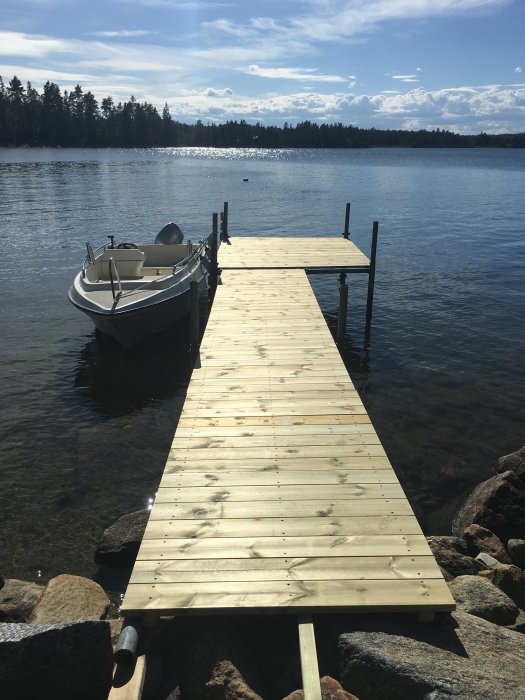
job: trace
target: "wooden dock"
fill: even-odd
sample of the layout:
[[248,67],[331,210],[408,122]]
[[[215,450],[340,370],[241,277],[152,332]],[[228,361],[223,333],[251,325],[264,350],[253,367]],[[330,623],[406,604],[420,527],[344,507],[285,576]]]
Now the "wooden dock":
[[415,611],[426,615],[454,609],[454,601],[336,347],[304,270],[347,268],[347,272],[368,270],[369,260],[348,239],[236,238],[219,249],[219,265],[223,271],[173,443],[122,607],[124,616],[145,618],[188,614],[289,612],[303,614],[343,611]]

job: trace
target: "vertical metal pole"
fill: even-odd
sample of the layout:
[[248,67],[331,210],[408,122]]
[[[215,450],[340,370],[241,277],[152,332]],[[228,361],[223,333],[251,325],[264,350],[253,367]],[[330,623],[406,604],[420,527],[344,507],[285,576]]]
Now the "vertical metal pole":
[[211,264],[209,276],[209,295],[210,301],[213,301],[218,281],[218,242],[217,238],[218,234],[218,214],[213,212],[212,219],[212,232],[210,235],[210,247],[211,251],[210,260]]
[[199,345],[200,336],[199,313],[199,285],[197,281],[192,281],[190,284],[190,345],[192,353],[197,352]]
[[345,226],[343,234],[342,234],[345,239],[349,239],[350,231],[349,233],[350,213],[350,203],[347,203],[346,205],[345,222]]
[[367,302],[366,315],[366,333],[369,334],[372,315],[372,311],[375,279],[376,258],[378,231],[378,223],[376,220],[373,224],[372,240],[370,261]]
[[229,237],[228,230],[228,202],[224,202],[224,206],[221,218],[222,219],[221,226],[221,232],[220,237],[221,241],[227,242]]
[[337,329],[336,341],[339,348],[343,345],[346,334],[346,325],[348,301],[348,286],[345,282],[346,278],[346,273],[341,273],[340,277],[339,298]]

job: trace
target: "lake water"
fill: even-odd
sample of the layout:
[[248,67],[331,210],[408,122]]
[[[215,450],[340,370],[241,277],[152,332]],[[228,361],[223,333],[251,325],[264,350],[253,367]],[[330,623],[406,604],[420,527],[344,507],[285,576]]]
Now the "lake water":
[[[350,276],[349,316],[344,359],[424,530],[429,534],[448,533],[453,512],[475,483],[492,475],[497,458],[525,443],[524,358],[525,298],[525,150],[213,150],[209,149],[121,150],[63,150],[0,149],[0,196],[2,359],[0,366],[0,474],[0,570],[4,576],[43,580],[62,572],[96,576],[93,554],[104,528],[122,514],[146,506],[160,479],[191,371],[184,325],[129,351],[97,340],[90,322],[70,305],[65,294],[85,255],[85,241],[102,242],[110,232],[122,240],[151,242],[167,220],[177,221],[189,239],[197,239],[211,231],[211,214],[229,201],[231,235],[342,235],[346,201],[352,202],[351,238],[368,254],[373,219],[380,223],[373,327],[369,345],[364,348],[365,275]],[[336,275],[313,277],[313,286],[329,325],[334,329],[338,300]]]

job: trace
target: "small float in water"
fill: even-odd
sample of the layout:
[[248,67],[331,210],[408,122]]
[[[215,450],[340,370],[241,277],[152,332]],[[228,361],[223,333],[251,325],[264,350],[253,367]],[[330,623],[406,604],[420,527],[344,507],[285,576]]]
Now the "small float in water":
[[69,299],[76,308],[88,315],[100,332],[112,337],[125,347],[133,345],[148,336],[160,332],[188,314],[190,310],[190,284],[195,281],[200,284],[206,277],[209,267],[209,255],[208,238],[194,245],[191,241],[183,242],[183,233],[175,223],[168,223],[158,234],[153,244],[145,245],[126,242],[116,243],[115,236],[108,236],[110,242],[94,250],[91,244],[87,243],[87,256],[68,293]]

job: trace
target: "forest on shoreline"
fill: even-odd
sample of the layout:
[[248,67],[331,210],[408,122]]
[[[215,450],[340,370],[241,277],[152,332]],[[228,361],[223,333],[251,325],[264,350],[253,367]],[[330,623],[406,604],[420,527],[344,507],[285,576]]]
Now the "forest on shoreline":
[[132,96],[128,101],[115,103],[112,97],[106,97],[99,103],[90,91],[84,92],[79,84],[73,91],[62,91],[56,83],[47,81],[41,94],[28,82],[26,86],[15,76],[5,85],[0,75],[0,147],[119,147],[123,148],[146,147],[179,147],[311,148],[423,147],[428,148],[525,147],[525,133],[492,135],[484,133],[473,135],[463,135],[440,129],[411,131],[369,128],[365,129],[340,123],[326,124],[304,121],[293,126],[285,123],[283,127],[248,123],[244,120],[204,124],[200,119],[194,124],[186,124],[173,119],[166,103],[160,115],[156,107],[146,102],[140,103]]

